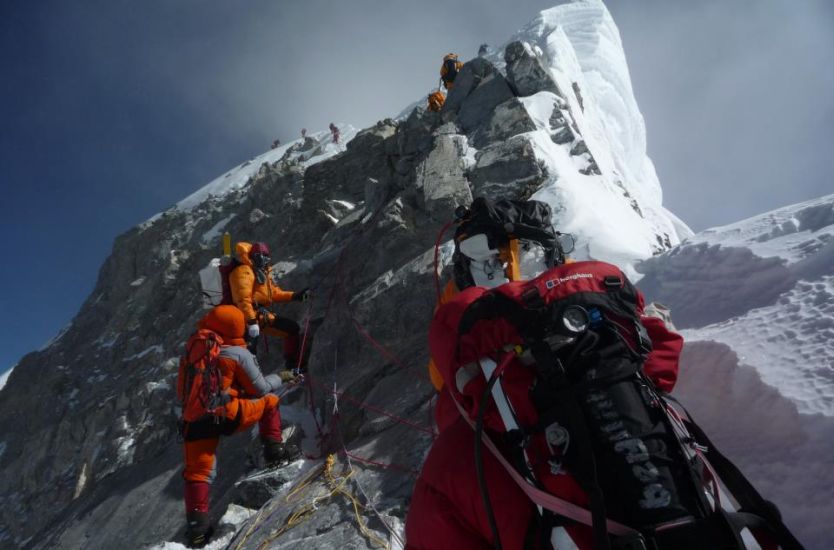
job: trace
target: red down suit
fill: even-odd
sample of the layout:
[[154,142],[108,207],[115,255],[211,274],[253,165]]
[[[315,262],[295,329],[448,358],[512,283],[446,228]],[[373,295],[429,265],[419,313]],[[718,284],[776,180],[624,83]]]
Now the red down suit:
[[[476,477],[473,427],[452,408],[441,421],[447,425],[433,444],[416,483],[406,524],[406,548],[413,550],[451,548],[464,550],[494,548],[493,536]],[[449,392],[473,420],[477,406],[476,399],[460,390],[463,368],[494,352],[523,342],[512,324],[501,319],[482,324],[486,328],[459,334],[459,327],[467,307],[489,290],[478,286],[464,290],[437,310],[431,324],[429,336],[431,355],[444,379],[444,392]],[[533,547],[543,547],[541,533],[535,533],[536,507],[498,461],[482,444],[483,469],[502,546],[506,550],[520,550],[525,547],[525,540],[535,540]],[[637,290],[637,311],[652,343],[652,350],[643,366],[644,373],[661,391],[671,391],[677,379],[679,357],[683,344],[681,336],[669,330],[660,318],[643,316],[644,299]],[[579,293],[587,283],[586,273],[623,275],[617,267],[600,262],[576,262],[551,269],[530,282],[510,282],[502,287],[551,283],[555,279],[565,285],[574,285]],[[590,527],[575,524],[555,529],[548,538],[556,549],[592,548],[593,537]],[[589,506],[588,498],[577,482],[569,475],[559,475],[548,490],[560,498],[584,507]],[[532,382],[530,369],[509,367],[501,380],[508,395],[513,391],[523,399]],[[484,419],[485,433],[498,432],[504,429],[499,418],[487,411]],[[483,376],[479,375],[481,388],[485,387]]]

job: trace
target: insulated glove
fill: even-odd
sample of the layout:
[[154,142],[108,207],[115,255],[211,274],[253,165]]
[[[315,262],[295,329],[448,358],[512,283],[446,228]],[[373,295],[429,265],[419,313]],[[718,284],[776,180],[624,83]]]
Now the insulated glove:
[[256,338],[259,336],[260,332],[260,328],[258,323],[253,323],[249,325],[248,326],[248,330],[247,328],[248,336],[252,339]]
[[305,302],[309,300],[311,296],[311,292],[308,287],[302,290],[294,292],[292,298],[293,301],[298,301]]
[[278,376],[280,376],[282,382],[290,382],[294,380],[295,380],[296,376],[297,375],[290,370],[283,370],[278,373]]

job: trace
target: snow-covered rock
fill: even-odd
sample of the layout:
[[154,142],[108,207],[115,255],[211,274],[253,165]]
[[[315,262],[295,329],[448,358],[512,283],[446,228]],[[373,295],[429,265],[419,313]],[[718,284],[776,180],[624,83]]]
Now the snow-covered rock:
[[[586,177],[576,177],[566,164],[564,156],[553,150],[542,135],[536,141],[556,178],[541,194],[561,197],[567,195],[604,200],[582,202],[566,208],[565,230],[578,233],[580,247],[586,246],[590,257],[614,260],[628,269],[636,260],[666,249],[692,233],[688,228],[663,208],[661,189],[652,163],[646,154],[645,124],[635,101],[619,33],[610,15],[601,1],[572,2],[546,10],[512,38],[505,59],[496,59],[496,65],[505,67],[511,78],[525,83],[522,88],[532,93],[527,111],[536,110],[537,128],[550,131],[552,141],[565,140],[556,133],[566,126],[580,135],[570,141],[572,156],[589,155],[600,173],[591,167]],[[531,84],[541,78],[541,86]],[[616,197],[605,201],[607,194]]]
[[212,181],[176,204],[176,208],[182,210],[188,210],[204,202],[209,198],[221,198],[230,192],[239,189],[248,184],[257,173],[263,164],[272,164],[278,162],[297,162],[306,167],[325,160],[344,150],[344,144],[350,141],[358,131],[354,127],[348,124],[337,124],[341,134],[341,144],[333,143],[330,131],[320,131],[300,139],[287,143],[245,162]]

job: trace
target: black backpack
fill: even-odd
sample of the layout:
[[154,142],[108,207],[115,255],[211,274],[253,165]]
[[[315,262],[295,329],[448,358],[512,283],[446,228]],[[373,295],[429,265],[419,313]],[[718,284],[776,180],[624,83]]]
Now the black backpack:
[[[657,389],[642,370],[653,344],[641,320],[639,293],[617,267],[601,262],[579,262],[555,267],[530,281],[504,284],[473,299],[462,314],[457,328],[458,350],[465,346],[467,356],[489,357],[494,347],[503,343],[504,359],[488,379],[477,377],[458,390],[469,403],[477,403],[476,441],[486,437],[485,422],[497,407],[488,403],[498,390],[510,404],[505,410],[512,418],[502,424],[509,427],[500,440],[515,469],[533,486],[545,489],[562,470],[569,472],[589,496],[595,547],[633,550],[666,549],[697,550],[746,548],[739,534],[746,528],[787,550],[803,548],[784,524],[775,505],[764,499],[743,475],[715,446],[676,400]],[[540,533],[565,519],[545,509],[538,518]],[[732,512],[720,507],[720,483],[740,506]],[[634,530],[609,541],[611,519]],[[502,388],[501,376],[512,370],[514,383]],[[476,444],[476,466],[481,463]],[[491,516],[488,496],[483,497]]]
[[459,71],[458,68],[458,60],[455,58],[445,59],[444,64],[446,71],[443,77],[444,82],[453,83]]

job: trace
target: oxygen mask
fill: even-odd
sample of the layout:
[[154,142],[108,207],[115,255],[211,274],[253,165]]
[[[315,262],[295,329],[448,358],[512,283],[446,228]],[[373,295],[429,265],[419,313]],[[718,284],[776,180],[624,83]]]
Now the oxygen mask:
[[260,253],[253,253],[255,254],[250,254],[250,258],[252,261],[254,267],[261,270],[269,266],[271,262],[271,258],[268,254]]

